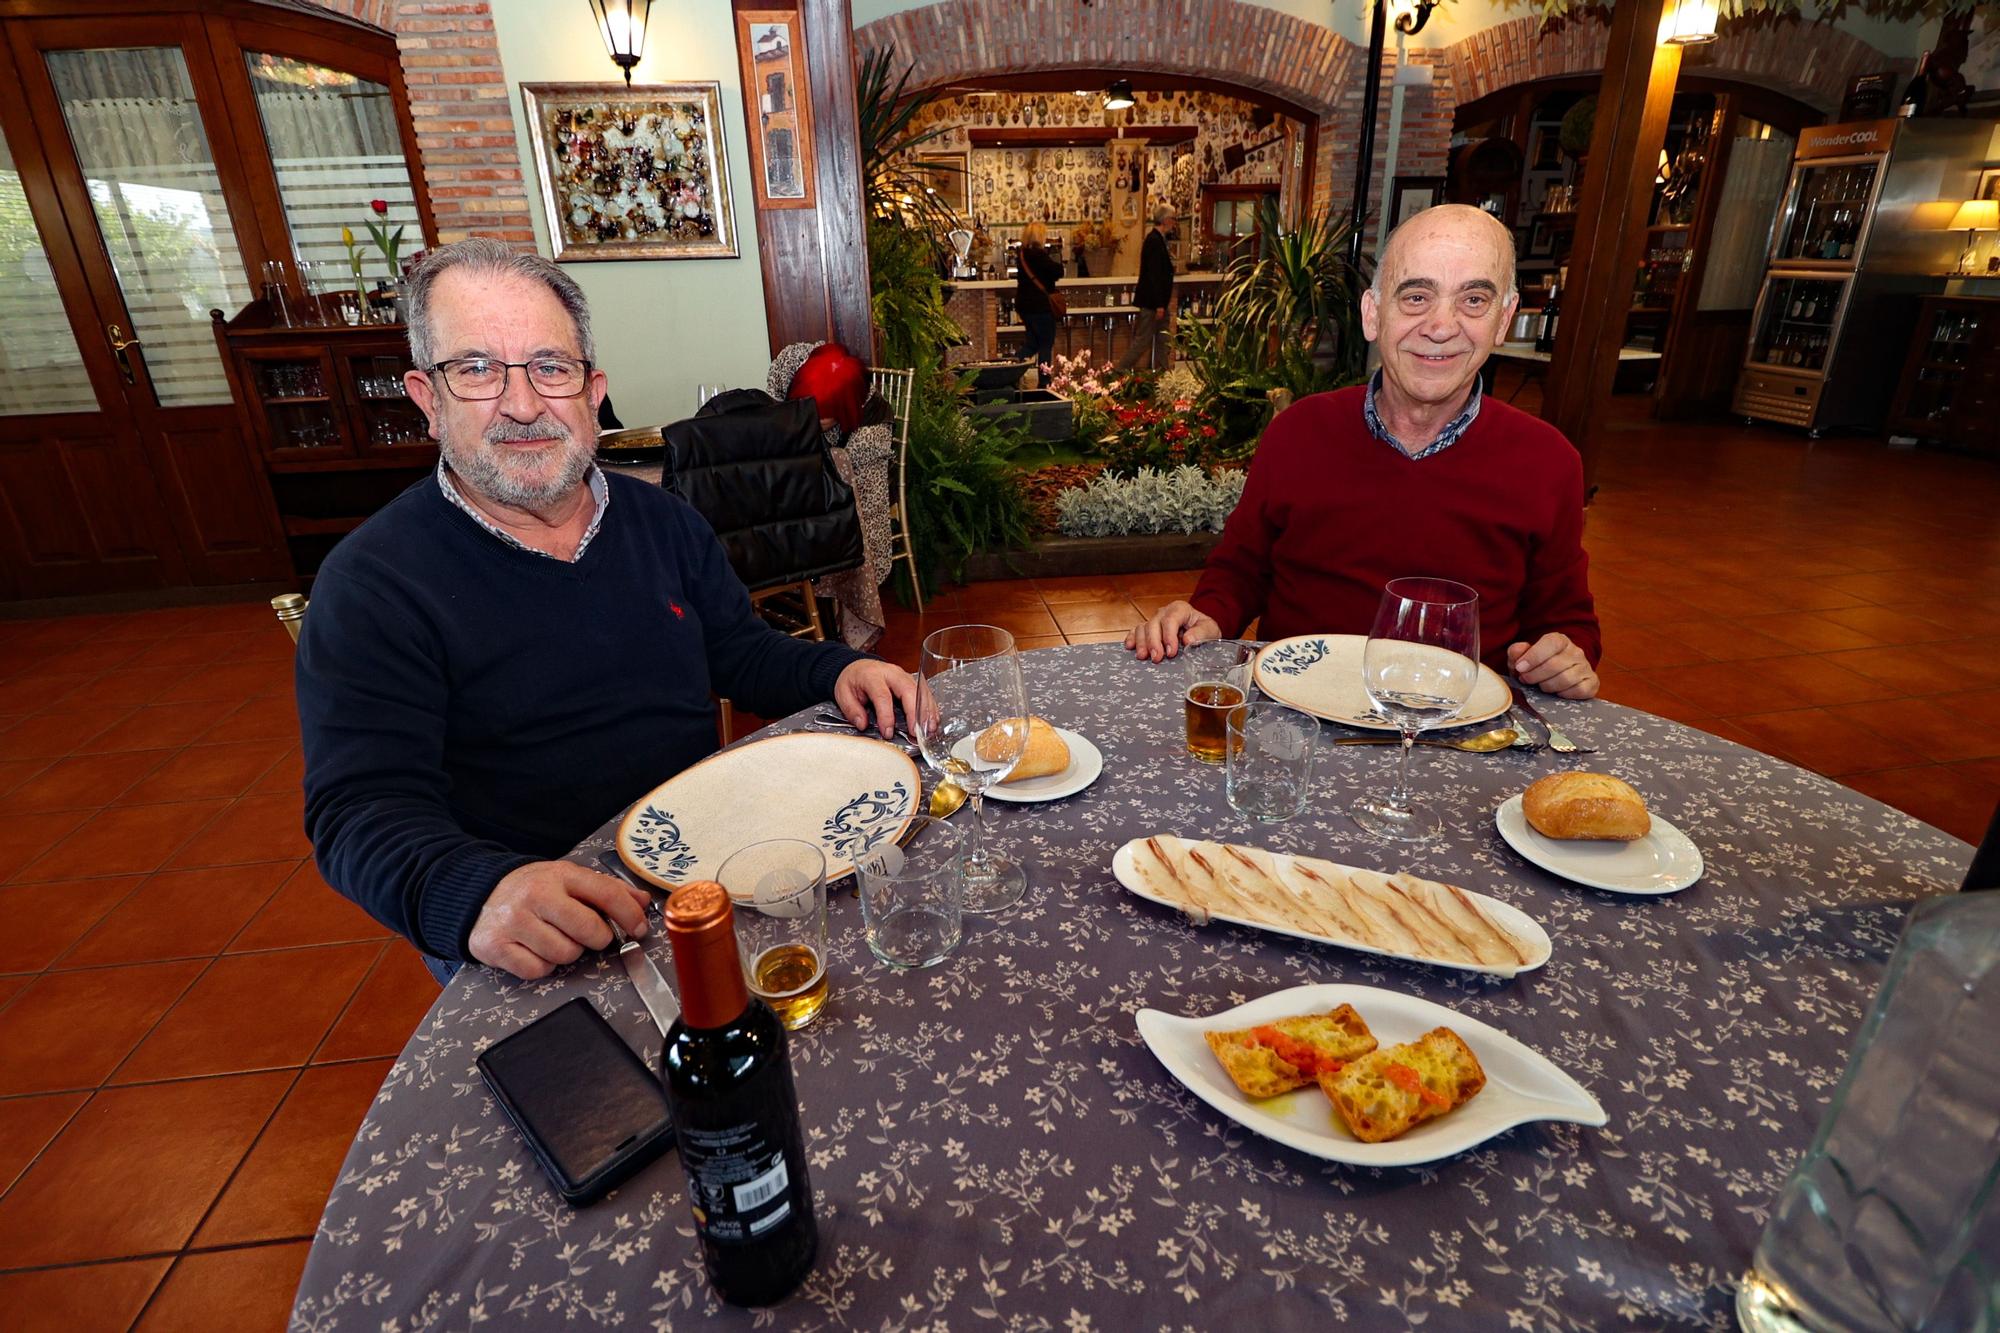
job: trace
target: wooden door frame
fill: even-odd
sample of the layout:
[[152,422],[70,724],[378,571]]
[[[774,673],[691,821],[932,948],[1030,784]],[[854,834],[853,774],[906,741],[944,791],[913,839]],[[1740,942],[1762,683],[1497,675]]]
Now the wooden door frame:
[[[1212,261],[1219,259],[1219,249],[1210,228],[1212,214],[1209,207],[1211,202],[1223,200],[1253,200],[1267,196],[1278,197],[1282,195],[1281,181],[1255,184],[1229,183],[1205,183],[1198,185],[1196,207],[1199,214],[1200,240],[1203,252],[1211,256]],[[1252,232],[1253,241],[1259,233]]]

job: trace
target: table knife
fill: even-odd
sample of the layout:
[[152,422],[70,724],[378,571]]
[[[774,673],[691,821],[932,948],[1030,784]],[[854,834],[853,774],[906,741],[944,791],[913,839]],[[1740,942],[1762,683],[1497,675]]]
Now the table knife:
[[610,922],[618,948],[618,958],[662,1034],[666,1034],[679,1015],[678,1003],[665,979],[638,941],[629,938],[615,922]]

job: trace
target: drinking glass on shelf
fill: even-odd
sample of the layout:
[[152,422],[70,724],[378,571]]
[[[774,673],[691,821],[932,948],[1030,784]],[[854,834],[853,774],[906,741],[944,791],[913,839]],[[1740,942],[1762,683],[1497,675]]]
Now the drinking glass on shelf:
[[1254,647],[1236,640],[1219,639],[1180,648],[1179,656],[1183,671],[1187,752],[1207,764],[1223,762],[1229,741],[1228,724],[1250,698]]
[[1350,812],[1357,825],[1379,836],[1416,842],[1434,837],[1442,830],[1438,816],[1413,804],[1408,780],[1411,749],[1419,732],[1448,723],[1462,711],[1477,682],[1479,670],[1478,598],[1473,588],[1450,580],[1420,577],[1393,579],[1385,589],[1363,653],[1363,686],[1376,707],[1397,726],[1402,739],[1395,789],[1385,797],[1373,796],[1356,799]]
[[1239,814],[1267,823],[1283,822],[1297,816],[1304,808],[1310,779],[1312,759],[1320,728],[1318,720],[1302,711],[1272,700],[1249,703],[1235,710],[1227,722],[1226,795],[1229,805]]
[[767,1003],[789,1031],[807,1026],[824,1007],[829,993],[826,962],[829,935],[824,855],[816,845],[795,839],[772,839],[749,844],[724,861],[715,878],[731,896],[741,960],[750,989]]
[[982,798],[985,791],[1007,778],[1018,764],[1028,742],[1028,708],[1021,664],[1012,633],[991,625],[961,625],[935,631],[924,640],[920,656],[920,680],[925,696],[911,727],[927,764],[942,777],[948,777],[970,795],[974,819],[974,843],[964,862],[965,910],[982,913],[1002,912],[1016,904],[1026,891],[1024,870],[989,849]]
[[921,815],[914,817],[897,843],[878,845],[856,861],[856,877],[867,942],[873,954],[892,967],[910,969],[929,967],[949,956],[962,939],[963,901],[963,839],[959,830],[938,818]]
[[285,261],[273,259],[264,261],[261,268],[261,292],[268,305],[273,327],[291,327],[295,322],[287,289],[288,276]]

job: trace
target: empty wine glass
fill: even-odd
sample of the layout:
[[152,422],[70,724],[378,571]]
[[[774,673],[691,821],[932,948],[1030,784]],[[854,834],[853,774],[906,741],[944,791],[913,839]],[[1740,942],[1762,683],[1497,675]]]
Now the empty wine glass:
[[975,825],[971,851],[966,858],[964,911],[984,913],[1002,912],[1018,902],[1026,889],[1023,868],[991,851],[987,844],[982,798],[985,791],[1008,777],[1017,765],[1027,744],[1029,715],[1019,655],[1011,632],[989,625],[962,625],[939,630],[926,637],[921,649],[920,678],[925,694],[911,728],[927,763],[942,777],[948,777],[970,795]]
[[1418,732],[1450,722],[1462,711],[1477,682],[1479,671],[1478,599],[1474,589],[1454,581],[1431,578],[1399,578],[1386,585],[1363,655],[1363,686],[1377,708],[1397,726],[1402,739],[1395,789],[1386,797],[1364,797],[1354,802],[1350,815],[1364,830],[1392,839],[1418,841],[1435,837],[1442,829],[1438,815],[1413,804],[1409,788],[1410,755]]

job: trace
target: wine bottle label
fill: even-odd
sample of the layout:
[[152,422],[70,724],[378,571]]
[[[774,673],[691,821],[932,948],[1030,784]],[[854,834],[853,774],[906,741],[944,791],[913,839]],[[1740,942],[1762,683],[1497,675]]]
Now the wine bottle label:
[[723,1245],[753,1241],[791,1214],[790,1175],[781,1144],[770,1143],[759,1124],[748,1123],[715,1130],[681,1128],[679,1145],[688,1180],[690,1200],[698,1232],[708,1240]]

